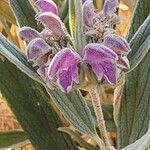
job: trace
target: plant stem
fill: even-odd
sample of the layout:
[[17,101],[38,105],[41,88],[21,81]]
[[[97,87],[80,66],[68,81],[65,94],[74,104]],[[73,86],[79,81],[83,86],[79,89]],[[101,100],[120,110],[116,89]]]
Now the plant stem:
[[111,150],[112,148],[111,144],[110,143],[106,128],[104,119],[101,105],[99,98],[99,91],[98,93],[97,88],[93,89],[91,89],[90,92],[92,100],[92,102],[96,116],[98,125],[100,132],[101,135],[104,141],[106,148],[106,150]]

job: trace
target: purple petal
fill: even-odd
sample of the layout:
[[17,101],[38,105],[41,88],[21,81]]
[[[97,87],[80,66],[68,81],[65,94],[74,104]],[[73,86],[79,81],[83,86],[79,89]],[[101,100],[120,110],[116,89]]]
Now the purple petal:
[[94,8],[93,1],[91,0],[86,0],[83,5],[83,19],[84,23],[87,27],[91,27],[93,24],[93,18],[95,14],[94,12]]
[[44,12],[44,13],[39,14],[36,18],[38,21],[42,23],[45,27],[49,28],[52,32],[54,34],[59,36],[62,35],[62,24],[63,24],[59,17],[52,13],[48,12]]
[[108,59],[108,58],[110,59],[117,60],[118,58],[117,54],[109,48],[103,45],[95,43],[91,43],[86,45],[84,50],[85,52],[84,58],[86,61],[86,59],[97,62],[98,60],[98,62],[104,60],[104,59]]
[[35,4],[41,12],[51,12],[55,14],[56,15],[58,15],[58,9],[56,4],[51,0],[37,0],[35,3]]
[[19,35],[22,40],[26,40],[30,41],[36,38],[39,38],[40,37],[40,33],[34,29],[30,27],[22,27],[20,30]]
[[29,60],[34,60],[43,55],[49,52],[51,52],[52,48],[42,39],[40,38],[38,38],[33,40],[28,44],[27,51],[27,56]]
[[93,44],[89,44],[84,48],[85,52],[83,60],[92,67],[92,69],[98,78],[101,78],[103,75],[107,81],[111,84],[115,84],[116,82],[116,76],[117,72],[116,67],[116,61],[118,58],[116,54],[110,49],[105,46],[104,46],[100,44],[92,43]]
[[63,92],[69,93],[71,90],[73,85],[73,81],[77,82],[78,83],[77,79],[78,73],[77,69],[78,70],[76,63],[75,65],[72,65],[72,66],[67,69],[69,70],[64,70],[60,71],[59,75],[58,76],[58,81],[57,81],[60,88]]
[[107,81],[109,83],[113,85],[115,85],[117,80],[117,68],[115,62],[109,59],[103,61],[102,62],[96,63],[89,63],[89,64],[92,68],[92,69],[97,76],[98,78],[100,77],[101,79],[101,76],[105,76],[104,77]]
[[131,50],[129,45],[127,41],[123,38],[117,35],[113,34],[109,34],[105,36],[104,39],[104,45],[105,45],[114,51],[118,54],[121,54],[123,52],[130,52]]
[[79,62],[81,58],[80,57],[77,53],[73,52],[72,50],[68,48],[65,48],[63,49],[55,55],[51,62],[49,66],[48,73],[49,77],[52,78],[55,76],[59,77],[58,78],[58,84],[62,91],[67,92],[67,93],[71,90],[73,82],[73,81],[77,83],[78,83],[78,70],[77,65]]
[[103,12],[106,18],[107,17],[109,19],[113,17],[113,16],[116,11],[117,6],[118,4],[118,0],[105,0],[105,2],[103,8]]

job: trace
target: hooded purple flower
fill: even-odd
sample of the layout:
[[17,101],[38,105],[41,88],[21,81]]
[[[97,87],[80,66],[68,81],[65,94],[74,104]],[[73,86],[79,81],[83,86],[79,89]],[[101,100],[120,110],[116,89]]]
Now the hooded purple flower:
[[51,0],[37,0],[35,3],[35,4],[41,12],[50,12],[56,14],[54,15],[58,15],[58,9],[55,3]]
[[105,45],[111,49],[117,54],[119,59],[118,60],[118,64],[119,64],[124,68],[129,69],[130,67],[128,59],[127,60],[126,56],[131,50],[129,45],[127,41],[123,38],[117,35],[113,34],[109,34],[105,36],[104,39],[104,45]]
[[73,82],[78,83],[78,69],[77,65],[79,62],[81,58],[80,57],[77,53],[73,52],[70,48],[65,48],[63,49],[55,55],[51,62],[48,70],[48,74],[51,79],[55,77],[53,76],[57,76],[57,82],[61,90],[67,93],[71,91],[73,84]]
[[[74,45],[72,39],[64,38],[68,34],[65,27],[63,23],[58,16],[58,10],[56,4],[51,0],[37,0],[35,4],[41,12],[37,14],[36,19],[38,21],[44,26],[43,31],[39,32],[29,27],[25,27],[21,28],[20,33],[20,37],[24,40],[30,41],[27,48],[27,56],[28,60],[33,61],[34,66],[38,66],[37,73],[42,77],[46,84],[56,87],[58,86],[62,91],[67,93],[70,92],[74,84],[78,84],[79,88],[82,82],[86,84],[86,82],[96,81],[98,80],[92,79],[96,77],[101,83],[101,79],[105,79],[109,84],[114,85],[117,83],[118,73],[118,69],[120,72],[122,68],[129,68],[129,63],[127,57],[126,57],[130,49],[129,45],[125,39],[121,37],[114,34],[110,34],[110,30],[112,33],[111,22],[115,15],[115,11],[117,6],[117,0],[106,0],[103,8],[101,12],[95,12],[93,2],[92,0],[83,1],[83,18],[85,26],[86,33],[90,33],[94,38],[98,39],[101,44],[95,42],[91,43],[91,42],[87,44],[83,50],[83,57],[70,48]],[[94,77],[89,79],[88,73],[90,72],[94,72],[96,76],[92,76]],[[84,74],[80,76],[83,68]]]
[[93,37],[102,38],[102,36],[109,33],[113,33],[114,31],[114,29],[112,27],[113,24],[117,24],[119,21],[120,20],[118,16],[115,14],[118,3],[118,1],[116,0],[106,0],[104,4],[103,8],[100,12],[96,12],[95,8],[94,7],[93,0],[86,0],[83,5],[83,19],[85,27],[85,28],[87,32],[86,34]]
[[107,47],[103,45],[95,43],[91,43],[87,45],[86,46],[84,50],[85,52],[83,60],[92,67],[92,69],[98,78],[101,79],[104,75],[104,77],[109,83],[113,85],[116,84],[117,76],[116,60],[118,59],[117,55],[110,49]]

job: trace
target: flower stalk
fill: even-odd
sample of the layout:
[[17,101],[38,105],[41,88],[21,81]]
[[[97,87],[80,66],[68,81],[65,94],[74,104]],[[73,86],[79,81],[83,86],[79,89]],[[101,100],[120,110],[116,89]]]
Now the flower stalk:
[[92,102],[96,116],[97,121],[100,132],[100,133],[105,144],[105,149],[107,150],[111,150],[112,148],[111,144],[110,143],[106,128],[103,114],[101,104],[99,98],[99,94],[97,86],[98,87],[97,85],[95,88],[94,86],[94,88],[90,90],[90,94],[92,99]]

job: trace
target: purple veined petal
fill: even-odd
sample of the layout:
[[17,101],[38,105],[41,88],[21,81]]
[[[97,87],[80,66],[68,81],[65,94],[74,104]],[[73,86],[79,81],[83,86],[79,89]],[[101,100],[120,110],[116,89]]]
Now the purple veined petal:
[[123,52],[127,52],[127,53],[131,51],[130,47],[127,41],[123,38],[117,35],[113,34],[109,34],[105,36],[104,39],[104,45],[108,47],[114,51],[118,54],[121,54]]
[[98,78],[101,78],[103,75],[107,81],[111,84],[115,84],[116,82],[116,62],[118,59],[118,58],[117,54],[112,51],[112,50],[105,46],[100,44],[94,43],[93,43],[86,45],[86,46],[84,50],[85,53],[84,54],[83,60],[92,67],[92,69]]
[[63,24],[59,17],[52,13],[48,12],[45,12],[40,14],[36,17],[37,21],[38,21],[42,23],[45,27],[50,29],[54,35],[55,33],[56,37],[58,34],[58,36],[62,35],[62,31],[63,33],[62,28],[62,24]]
[[40,33],[34,29],[30,27],[22,27],[20,30],[19,35],[22,40],[25,40],[30,41],[36,38],[40,38]]
[[120,66],[122,68],[126,69],[130,69],[130,66],[128,58],[125,56],[121,57],[120,56],[117,62],[118,66]]
[[90,27],[92,27],[93,23],[93,18],[95,14],[94,9],[93,1],[91,0],[86,0],[83,5],[83,19],[85,26]]
[[78,82],[78,70],[77,65],[81,59],[79,55],[71,50],[70,48],[64,48],[55,55],[51,62],[49,66],[48,73],[49,78],[51,79],[55,76],[59,77],[58,78],[58,82],[57,80],[59,86],[63,92],[67,92],[67,93],[71,90],[73,82],[79,83]]
[[27,51],[27,58],[30,60],[34,60],[43,55],[49,52],[51,52],[52,48],[42,39],[40,38],[38,38],[33,40],[28,44]]
[[60,71],[58,76],[58,80],[57,82],[60,88],[63,92],[68,93],[71,91],[73,85],[73,81],[75,81],[77,83],[79,82],[77,78],[78,76],[78,69],[76,64],[71,66],[67,69],[69,70],[65,70],[65,69]]
[[105,2],[103,8],[103,12],[105,16],[105,17],[109,19],[113,17],[113,16],[116,11],[117,6],[118,4],[118,0],[105,0]]
[[91,44],[87,44],[84,49],[85,55],[84,53],[84,58],[82,59],[87,60],[93,62],[99,62],[106,59],[110,59],[117,60],[118,58],[117,54],[112,50],[109,48],[101,44],[95,43],[89,43]]
[[92,68],[92,69],[98,78],[102,76],[104,76],[104,77],[109,84],[114,85],[116,84],[117,80],[117,69],[115,61],[110,59],[109,59],[102,61],[98,63],[89,63],[89,64]]
[[51,12],[55,14],[56,15],[58,15],[58,9],[56,4],[51,0],[37,0],[35,3],[35,4],[41,12]]

